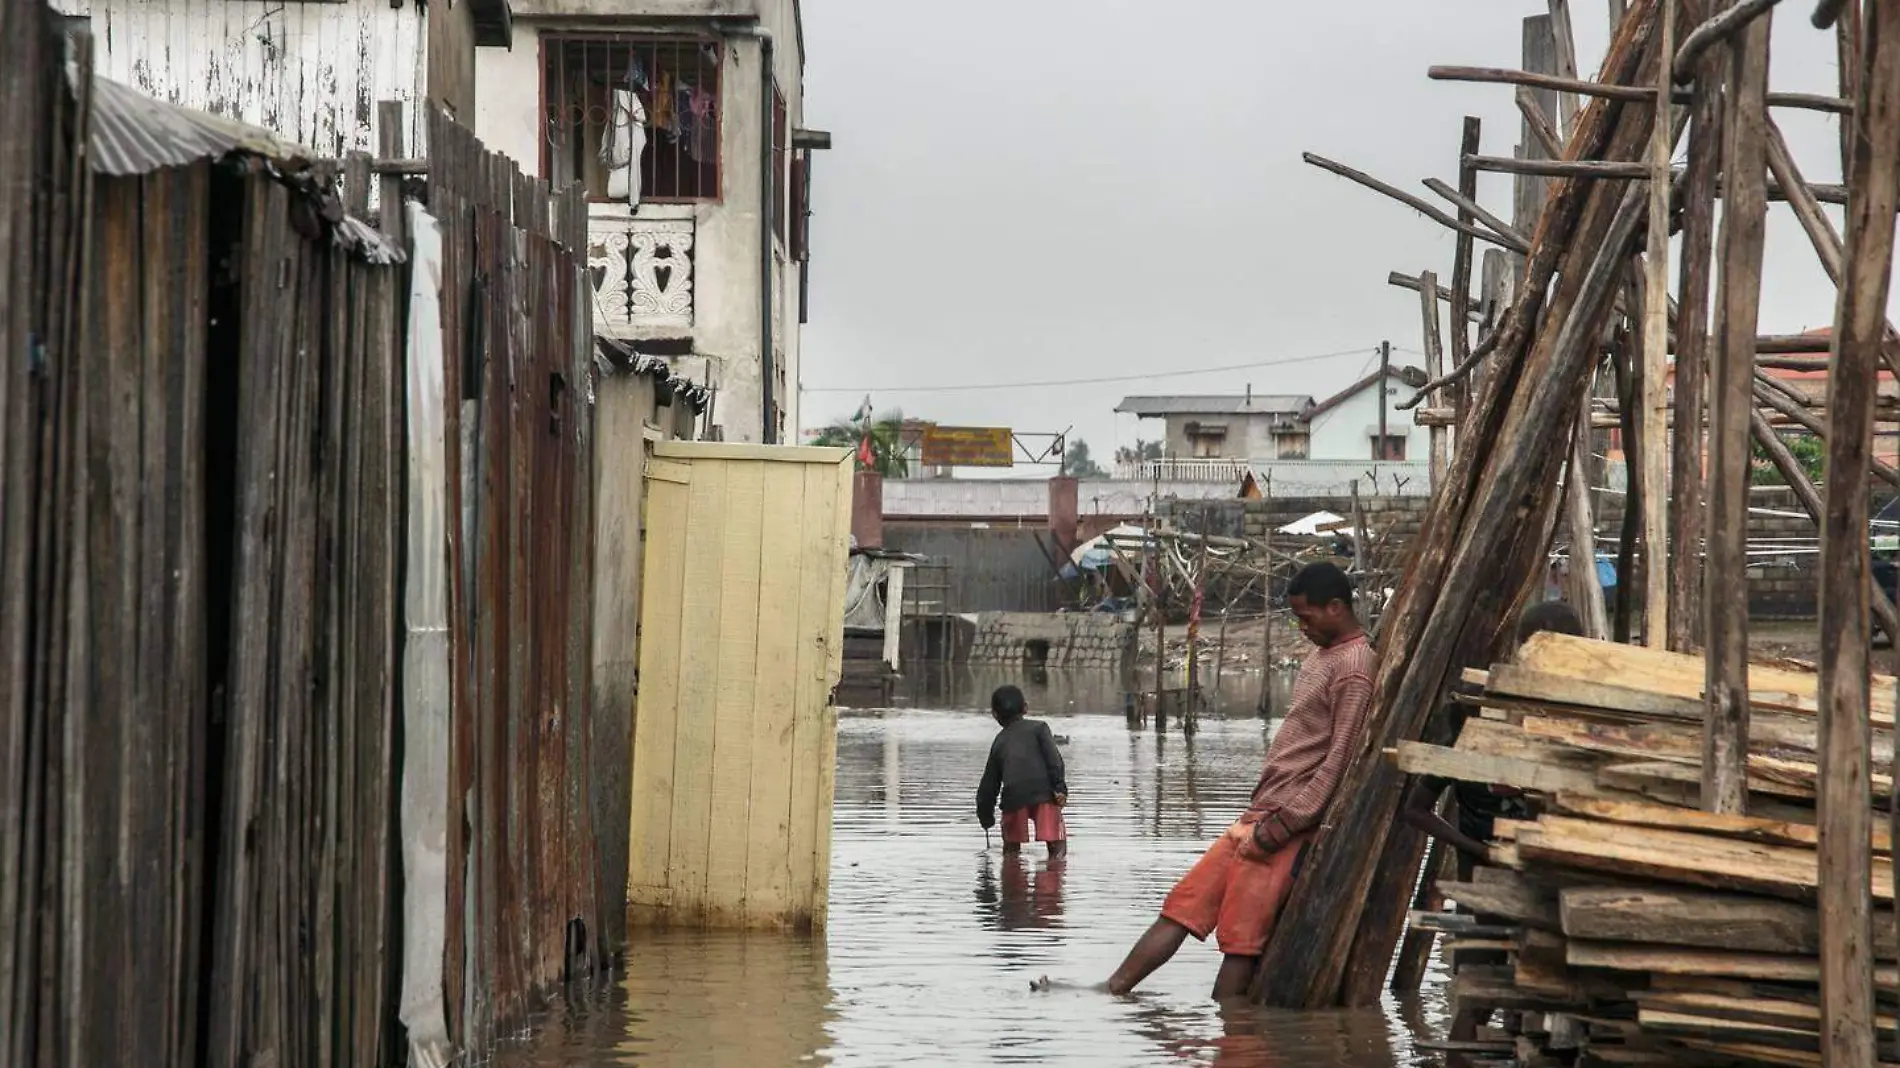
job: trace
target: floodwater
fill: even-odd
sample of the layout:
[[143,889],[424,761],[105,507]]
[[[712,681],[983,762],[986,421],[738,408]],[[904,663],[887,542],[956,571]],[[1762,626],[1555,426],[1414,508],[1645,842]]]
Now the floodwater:
[[[1361,1068],[1434,1063],[1412,1045],[1425,1030],[1443,1033],[1442,974],[1435,965],[1418,1002],[1362,1012],[1299,1014],[1216,1006],[1207,998],[1220,958],[1216,949],[1191,942],[1132,997],[1119,999],[1086,988],[1104,979],[1153,918],[1166,891],[1243,807],[1272,728],[1253,714],[1260,679],[1239,679],[1192,740],[1126,727],[1119,679],[1103,674],[1017,676],[959,668],[918,682],[906,708],[841,712],[829,926],[821,936],[668,932],[635,934],[624,971],[598,991],[552,1007],[496,1056],[505,1068],[832,1065],[836,1066],[1066,1064],[1098,1066],[1205,1065],[1226,1068]],[[1070,779],[1070,856],[1053,864],[1039,852],[1004,858],[974,820],[974,791],[995,726],[985,712],[991,687],[1017,681],[1061,740]],[[1046,975],[1056,988],[1034,993],[1030,982]]]

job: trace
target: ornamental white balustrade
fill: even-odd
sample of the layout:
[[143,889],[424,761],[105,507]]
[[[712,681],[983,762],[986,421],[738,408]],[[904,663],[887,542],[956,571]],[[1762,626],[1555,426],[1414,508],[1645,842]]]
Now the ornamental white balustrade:
[[625,205],[594,204],[590,215],[588,264],[594,291],[596,333],[617,338],[683,337],[691,334],[694,323],[694,258],[695,223],[692,217],[646,217],[633,215]]

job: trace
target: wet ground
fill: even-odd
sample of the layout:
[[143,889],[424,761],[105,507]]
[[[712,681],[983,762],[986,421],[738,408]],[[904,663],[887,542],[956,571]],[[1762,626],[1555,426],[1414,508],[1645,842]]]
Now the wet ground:
[[[1323,1068],[1431,1063],[1412,1046],[1415,1031],[1442,1025],[1436,969],[1419,1004],[1358,1013],[1299,1014],[1217,1009],[1206,997],[1220,959],[1216,949],[1191,942],[1132,998],[1117,999],[1084,988],[1104,978],[1151,920],[1165,892],[1245,803],[1271,728],[1255,716],[1259,676],[1235,684],[1192,739],[1129,730],[1121,714],[1120,680],[1097,675],[1030,680],[961,670],[921,681],[910,708],[844,712],[840,718],[829,930],[822,935],[664,933],[637,935],[624,973],[584,1003],[557,1005],[498,1057],[509,1068],[624,1065],[844,1066],[1042,1064]],[[1071,786],[1071,856],[1053,864],[1038,854],[1008,859],[986,841],[974,817],[973,793],[995,725],[983,711],[991,686],[1021,681],[1033,708],[1062,740]],[[1056,990],[1031,992],[1032,979],[1056,979]]]

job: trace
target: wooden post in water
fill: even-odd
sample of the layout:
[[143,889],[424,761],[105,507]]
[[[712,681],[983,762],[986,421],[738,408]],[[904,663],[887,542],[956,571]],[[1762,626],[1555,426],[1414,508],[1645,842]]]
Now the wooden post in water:
[[[1155,565],[1150,571],[1154,586],[1154,600],[1156,652],[1155,663],[1155,688],[1153,724],[1157,732],[1165,732],[1167,724],[1165,635],[1166,621],[1163,592],[1166,587],[1166,577],[1159,556],[1159,542],[1151,536],[1145,540],[1156,556]],[[1149,530],[1152,535],[1154,518],[1151,512]]]
[[[1641,479],[1645,572],[1644,644],[1652,648],[1665,648],[1668,630],[1669,571],[1668,476],[1669,472],[1667,391],[1669,226],[1670,188],[1674,134],[1672,116],[1673,79],[1666,63],[1658,73],[1656,106],[1660,120],[1652,123],[1644,303],[1639,452]],[[1662,54],[1674,56],[1676,0],[1662,0],[1660,36]]]
[[1748,604],[1742,586],[1747,570],[1745,551],[1751,450],[1749,437],[1755,335],[1759,307],[1766,210],[1765,122],[1770,15],[1764,14],[1739,33],[1730,55],[1723,146],[1723,211],[1715,351],[1710,369],[1711,447],[1706,573],[1711,591],[1721,589],[1725,595],[1705,597],[1707,620],[1706,722],[1702,771],[1702,805],[1709,811],[1738,814],[1745,812],[1749,699],[1747,689]]
[[[1900,5],[1868,3],[1863,26],[1846,213],[1845,264],[1837,307],[1828,394],[1829,424],[1821,566],[1818,791],[1818,860],[1825,877],[1819,887],[1823,1060],[1828,1064],[1857,1065],[1876,1062],[1871,914],[1871,750],[1868,593],[1870,582],[1867,493],[1881,352],[1886,330],[1896,207],[1900,205]],[[1767,15],[1747,32],[1760,35],[1766,53]]]
[[1276,667],[1274,663],[1274,617],[1275,609],[1273,579],[1276,566],[1273,554],[1272,476],[1269,472],[1263,488],[1265,520],[1263,534],[1265,573],[1263,584],[1262,688],[1259,709],[1262,718],[1270,718],[1274,711],[1273,684]]

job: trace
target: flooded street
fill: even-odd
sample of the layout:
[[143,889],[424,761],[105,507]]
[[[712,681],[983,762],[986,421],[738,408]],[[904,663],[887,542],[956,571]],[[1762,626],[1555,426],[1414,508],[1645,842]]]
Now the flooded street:
[[[1121,687],[1112,676],[1051,677],[1046,682],[963,670],[910,698],[918,707],[840,714],[830,924],[824,936],[664,932],[634,936],[625,971],[586,1003],[557,1005],[497,1057],[508,1068],[573,1066],[1011,1064],[1290,1066],[1384,1066],[1430,1062],[1412,1049],[1414,1027],[1440,1026],[1436,966],[1419,1005],[1356,1013],[1298,1014],[1219,1009],[1206,999],[1220,959],[1216,949],[1191,942],[1133,998],[1117,999],[1084,988],[1105,978],[1155,914],[1166,891],[1245,804],[1263,756],[1267,726],[1252,714],[1258,690],[1229,692],[1228,708],[1204,718],[1196,738],[1129,731],[1120,713]],[[984,711],[991,686],[1022,682],[1035,717],[1047,719],[1062,743],[1070,784],[1070,857],[1053,864],[1036,851],[1006,859],[975,822],[973,796],[995,725]],[[1056,990],[1031,992],[1032,979],[1055,979]]]

